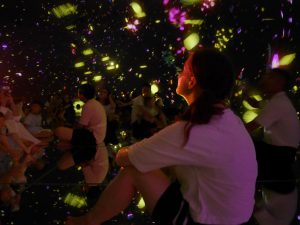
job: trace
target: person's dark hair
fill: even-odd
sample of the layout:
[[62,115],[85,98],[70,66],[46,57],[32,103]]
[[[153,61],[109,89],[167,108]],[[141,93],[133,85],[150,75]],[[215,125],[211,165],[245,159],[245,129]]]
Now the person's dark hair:
[[0,113],[0,117],[4,117],[4,115],[1,111]]
[[[104,102],[101,103],[104,105],[109,105],[110,103],[110,99],[109,98],[111,94],[111,93],[108,89],[104,89],[107,91],[107,95],[105,99],[104,98]],[[100,91],[101,93],[101,90]]]
[[79,93],[83,95],[87,100],[91,99],[95,97],[95,90],[94,86],[93,86],[90,84],[85,84],[81,85],[78,89]]
[[151,85],[148,83],[144,83],[142,86],[142,88],[151,88]]
[[283,82],[283,87],[284,91],[286,91],[290,88],[291,84],[291,75],[287,70],[280,68],[275,68],[269,71],[269,73],[273,75],[271,76],[276,76],[280,78],[284,83]]
[[43,103],[42,102],[38,100],[35,100],[31,102],[31,106],[35,104],[41,106],[39,107],[43,107]]
[[223,114],[224,109],[216,104],[224,101],[230,95],[234,82],[234,74],[232,65],[228,58],[216,50],[212,49],[200,49],[192,53],[191,60],[190,64],[192,72],[197,80],[197,84],[200,86],[203,91],[199,97],[191,104],[185,113],[181,116],[181,120],[187,121],[184,130],[184,144],[186,144],[188,140],[190,131],[194,124],[206,124],[210,122],[211,118],[215,115],[219,115]]

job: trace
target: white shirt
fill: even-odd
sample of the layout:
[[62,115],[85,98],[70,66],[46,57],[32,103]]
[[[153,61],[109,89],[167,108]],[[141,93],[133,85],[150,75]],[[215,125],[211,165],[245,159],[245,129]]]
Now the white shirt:
[[26,125],[28,130],[33,133],[35,133],[41,131],[43,129],[41,125],[42,123],[42,118],[41,114],[36,114],[30,113],[25,117],[24,122],[25,126]]
[[95,184],[103,181],[108,171],[109,164],[108,159],[108,153],[103,141],[105,137],[107,121],[106,114],[105,110],[102,104],[98,101],[94,99],[90,99],[85,103],[83,107],[82,112],[79,123],[87,127],[94,135],[96,139],[97,143],[97,151],[94,159],[92,160],[86,165],[82,168],[85,179],[87,183]]
[[263,109],[261,113],[256,117],[255,121],[264,127],[264,140],[266,143],[278,146],[287,146],[297,148],[299,144],[300,140],[300,124],[297,115],[296,111],[290,100],[284,92],[280,92],[273,96]]
[[104,108],[100,102],[94,99],[90,99],[84,104],[81,115],[79,123],[82,125],[86,126],[94,135],[98,144],[103,142],[106,134],[106,128],[107,122],[106,113],[104,109]]
[[141,107],[145,106],[144,105],[144,99],[142,95],[140,95],[136,97],[132,100],[132,104],[131,119],[131,123],[133,123],[139,119],[140,117],[141,111]]
[[141,172],[145,172],[171,166],[175,166],[175,170],[176,176],[180,183],[184,199],[188,201],[191,215],[195,222],[207,224],[239,224],[248,221],[253,211],[254,203],[255,184],[257,175],[257,166],[254,146],[252,140],[241,121],[232,111],[227,109],[222,116],[215,116],[209,124],[199,125],[195,125],[191,130],[189,139],[186,145],[182,147],[184,138],[183,133],[185,122],[177,122],[165,128],[151,137],[136,143],[130,146],[128,152],[131,163]]
[[33,136],[24,126],[20,121],[21,116],[14,116],[12,111],[9,108],[1,106],[0,109],[0,113],[1,111],[4,115],[5,113],[5,124],[10,134],[15,134],[19,137],[23,139],[31,142],[35,144],[37,144],[41,142],[41,141]]
[[107,174],[109,167],[108,153],[106,148],[104,144],[99,144],[101,145],[98,145],[96,154],[94,159],[90,161],[84,166],[82,168],[83,173],[85,180],[86,183],[91,184],[97,184],[103,182]]

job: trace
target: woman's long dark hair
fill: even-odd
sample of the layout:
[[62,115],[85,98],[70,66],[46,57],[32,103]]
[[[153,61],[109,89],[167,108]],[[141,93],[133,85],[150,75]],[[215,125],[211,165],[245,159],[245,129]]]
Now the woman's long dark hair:
[[223,114],[224,108],[215,104],[222,103],[229,96],[234,83],[234,77],[233,68],[231,62],[224,55],[217,51],[212,49],[201,49],[192,53],[190,62],[191,70],[197,81],[197,83],[203,91],[199,97],[191,104],[186,112],[182,115],[180,119],[187,122],[184,128],[184,141],[183,146],[187,143],[189,136],[191,128],[196,124],[206,124],[210,122],[211,118],[215,115],[219,115]]

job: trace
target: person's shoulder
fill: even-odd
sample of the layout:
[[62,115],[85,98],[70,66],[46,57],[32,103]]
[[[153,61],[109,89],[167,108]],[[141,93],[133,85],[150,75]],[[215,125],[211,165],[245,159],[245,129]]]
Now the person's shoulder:
[[285,92],[280,92],[275,95],[273,96],[272,97],[267,103],[269,105],[273,105],[271,106],[286,104],[291,102],[290,98],[288,96]]
[[143,100],[143,96],[141,95],[135,97],[131,100],[135,102],[136,101],[142,101]]
[[28,118],[34,117],[35,115],[33,113],[29,112],[25,117]]
[[93,107],[91,106],[96,105],[100,102],[95,99],[90,99],[84,103],[83,107]]
[[91,99],[90,101],[89,99],[89,106],[91,109],[98,110],[105,110],[104,107],[104,105],[102,103],[95,99]]

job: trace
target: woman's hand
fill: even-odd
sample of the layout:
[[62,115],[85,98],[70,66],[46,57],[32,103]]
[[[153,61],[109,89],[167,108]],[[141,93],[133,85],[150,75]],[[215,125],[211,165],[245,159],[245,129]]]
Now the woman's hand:
[[121,148],[118,152],[116,156],[116,162],[118,166],[123,167],[127,167],[132,165],[128,156],[128,148],[126,147],[122,147],[124,148]]

